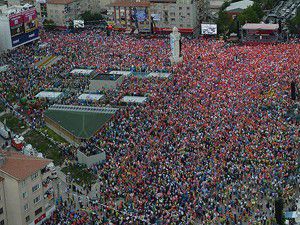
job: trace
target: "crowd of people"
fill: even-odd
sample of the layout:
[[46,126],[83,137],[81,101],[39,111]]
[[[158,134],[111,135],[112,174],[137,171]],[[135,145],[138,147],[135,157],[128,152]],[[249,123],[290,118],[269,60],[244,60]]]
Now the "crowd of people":
[[[254,45],[227,45],[221,40],[197,38],[193,39],[183,39],[182,44],[183,63],[171,66],[169,62],[169,39],[140,39],[132,36],[116,33],[108,37],[96,30],[87,30],[75,34],[45,33],[42,40],[49,45],[41,50],[36,46],[24,46],[6,54],[1,63],[10,65],[10,69],[1,78],[1,97],[12,103],[22,96],[32,97],[38,91],[51,88],[60,81],[56,88],[68,88],[69,71],[75,68],[92,67],[98,72],[106,72],[112,69],[119,70],[128,70],[134,66],[138,72],[142,68],[148,71],[167,71],[172,73],[171,78],[138,78],[134,76],[126,77],[120,88],[116,91],[105,92],[109,105],[118,105],[121,97],[125,95],[147,96],[149,101],[140,105],[131,105],[121,108],[110,122],[86,144],[106,152],[107,158],[104,164],[93,166],[92,171],[98,176],[99,194],[107,206],[129,213],[133,216],[127,218],[116,212],[106,213],[106,220],[113,224],[142,224],[142,220],[149,224],[267,224],[274,216],[274,200],[282,191],[288,203],[295,198],[295,190],[299,177],[296,171],[299,146],[299,130],[294,120],[286,116],[288,111],[294,103],[290,98],[290,85],[293,80],[299,84],[300,60],[300,43],[289,43]],[[38,68],[34,66],[34,56],[51,54],[63,56],[60,61],[48,68]],[[59,216],[45,224],[64,224],[72,214],[66,208],[59,211]],[[33,109],[28,116],[32,122],[41,118],[45,107]],[[73,95],[63,100],[67,104],[80,104]],[[80,86],[78,93],[82,92],[85,88]],[[77,221],[68,224],[83,224]]]

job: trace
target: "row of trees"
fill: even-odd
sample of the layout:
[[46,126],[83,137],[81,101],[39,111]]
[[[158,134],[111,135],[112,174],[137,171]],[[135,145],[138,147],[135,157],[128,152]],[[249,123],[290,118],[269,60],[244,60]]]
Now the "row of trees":
[[300,8],[298,8],[296,15],[294,18],[288,21],[288,25],[289,31],[293,34],[300,34]]
[[[278,0],[254,0],[254,4],[243,11],[242,13],[238,15],[234,21],[232,18],[225,10],[230,4],[227,0],[222,6],[221,10],[219,11],[218,18],[216,22],[218,26],[219,33],[223,34],[238,33],[238,25],[244,25],[246,22],[251,23],[260,23],[264,15],[264,10],[268,10],[273,8],[278,2]],[[295,34],[300,34],[300,8],[299,8],[295,17],[287,22],[290,33]],[[230,2],[236,2],[240,0],[233,0]]]
[[[85,11],[84,13],[80,15],[80,19],[84,20],[85,22],[86,23],[98,21],[103,20],[103,15],[99,13],[92,13],[89,11]],[[50,29],[55,29],[57,25],[56,25],[54,21],[50,19],[50,20],[45,19],[43,23],[44,28],[47,29],[52,30]],[[69,22],[69,26],[72,26],[72,22]]]
[[232,33],[238,33],[238,28],[239,24],[242,25],[246,23],[246,22],[253,23],[259,23],[262,19],[264,15],[262,8],[260,3],[256,2],[251,6],[246,9],[240,14],[239,14],[235,20],[233,20],[231,16],[225,11],[226,7],[231,4],[229,2],[225,2],[219,12],[217,23],[219,31],[219,33],[225,34]]

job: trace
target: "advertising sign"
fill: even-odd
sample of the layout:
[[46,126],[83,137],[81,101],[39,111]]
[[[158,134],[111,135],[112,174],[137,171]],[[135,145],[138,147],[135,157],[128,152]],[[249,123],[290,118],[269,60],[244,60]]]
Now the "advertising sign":
[[39,223],[41,221],[46,218],[46,214],[45,213],[43,214],[33,222],[36,224]]
[[151,14],[151,16],[153,19],[153,21],[160,21],[160,14]]
[[201,24],[201,34],[204,35],[216,35],[217,33],[217,24]]
[[75,20],[73,21],[74,27],[75,28],[84,28],[84,20]]
[[32,31],[38,28],[38,25],[37,14],[35,9],[30,10],[26,11],[24,13],[24,22],[25,32],[27,32],[27,33]]
[[36,29],[33,31],[28,33],[24,33],[20,35],[13,37],[12,38],[12,47],[15,47],[20,45],[24,43],[26,43],[30,41],[38,38],[39,36],[39,31],[40,30]]
[[10,29],[11,33],[12,47],[15,47],[22,44],[38,38],[39,34],[38,26],[38,22],[36,10],[33,8],[16,14],[10,15],[9,19]]
[[138,22],[138,28],[139,32],[146,32],[144,33],[148,32],[151,32],[151,28],[150,23],[148,20],[146,20],[142,22]]

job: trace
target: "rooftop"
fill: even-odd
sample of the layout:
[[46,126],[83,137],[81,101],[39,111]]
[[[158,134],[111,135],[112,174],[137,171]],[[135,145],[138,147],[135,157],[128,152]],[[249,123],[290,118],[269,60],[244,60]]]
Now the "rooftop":
[[277,30],[279,28],[279,24],[272,24],[256,23],[246,23],[242,28],[242,29],[247,30]]
[[119,79],[122,75],[120,74],[98,74],[92,79],[95,80],[110,80],[115,81]]
[[118,109],[116,108],[107,108],[95,107],[77,106],[57,105],[53,105],[45,112],[45,116],[47,117],[70,133],[79,138],[87,139],[91,137],[108,121],[109,121]]
[[119,7],[117,6],[126,7],[148,7],[150,6],[150,2],[146,1],[134,1],[122,0],[118,0],[110,4],[109,5],[109,6],[114,7]]
[[230,6],[229,6],[224,10],[228,12],[237,11],[243,10],[250,6],[251,6],[255,3],[253,1],[249,0],[242,0],[244,1],[240,1],[233,3],[231,3]]
[[63,4],[64,5],[69,4],[74,2],[74,0],[48,0],[47,3],[50,4]]
[[0,150],[0,152],[4,158],[4,162],[3,165],[0,165],[0,171],[16,179],[17,180],[23,180],[30,176],[41,169],[42,169],[52,162],[52,160],[31,156],[27,156],[17,152],[11,151],[6,151]]

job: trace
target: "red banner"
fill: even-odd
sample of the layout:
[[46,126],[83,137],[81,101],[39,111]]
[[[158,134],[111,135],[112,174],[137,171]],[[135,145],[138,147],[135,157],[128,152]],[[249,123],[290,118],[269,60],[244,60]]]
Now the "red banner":
[[32,10],[29,10],[25,12],[24,13],[24,23],[26,23],[36,19],[37,18],[37,14],[35,9],[30,9]]
[[22,13],[18,13],[20,14],[11,15],[9,19],[10,21],[10,27],[12,27],[16,26],[20,24],[23,24],[24,20],[24,15]]
[[45,212],[44,214],[43,214],[33,222],[36,224],[43,220],[46,216]]

